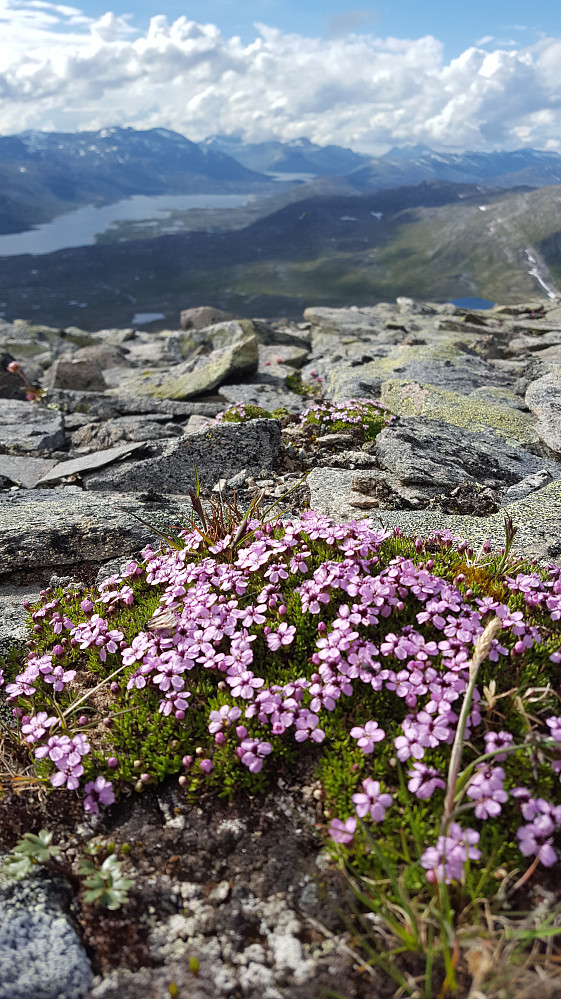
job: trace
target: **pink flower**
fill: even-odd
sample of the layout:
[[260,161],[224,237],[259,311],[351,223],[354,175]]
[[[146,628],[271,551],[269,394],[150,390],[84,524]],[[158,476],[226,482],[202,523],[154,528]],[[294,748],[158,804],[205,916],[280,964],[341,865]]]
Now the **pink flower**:
[[286,646],[291,644],[296,634],[296,627],[289,625],[285,622],[282,622],[279,626],[276,632],[269,632],[266,637],[267,645],[271,651],[276,651],[282,646]]
[[380,793],[380,783],[372,779],[365,779],[362,783],[363,792],[356,793],[351,797],[356,807],[356,813],[359,818],[363,818],[367,815],[370,815],[371,819],[376,822],[380,822],[384,819],[386,810],[391,806],[393,801],[391,795],[386,793]]
[[344,845],[348,845],[352,844],[357,825],[357,821],[356,817],[352,816],[343,821],[336,818],[331,820],[329,831],[330,837],[336,842]]
[[84,800],[84,810],[93,814],[99,813],[99,804],[111,804],[115,801],[115,797],[112,786],[112,783],[100,775],[96,778],[95,782],[88,782],[85,786],[86,796]]
[[385,738],[385,731],[381,729],[376,721],[371,720],[366,723],[364,727],[357,726],[351,729],[350,733],[351,737],[358,740],[357,745],[365,754],[369,754],[373,752],[375,743],[379,742]]
[[226,676],[226,681],[231,687],[232,696],[236,697],[240,696],[245,699],[253,699],[255,693],[255,689],[263,685],[265,681],[261,678],[256,678],[252,671],[244,671],[236,675]]

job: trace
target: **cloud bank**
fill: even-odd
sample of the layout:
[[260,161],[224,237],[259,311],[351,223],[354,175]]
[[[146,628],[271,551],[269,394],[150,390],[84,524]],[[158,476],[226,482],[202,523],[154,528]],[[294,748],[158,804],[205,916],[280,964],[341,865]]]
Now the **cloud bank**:
[[256,40],[245,46],[238,37],[225,38],[214,24],[198,24],[182,17],[170,24],[164,15],[155,16],[144,34],[131,27],[127,18],[107,13],[96,21],[75,7],[38,0],[0,0],[0,134],[15,134],[27,128],[67,131],[95,129],[110,125],[171,128],[197,141],[213,133],[237,133],[248,141],[289,140],[304,135],[319,144],[337,143],[376,154],[391,146],[423,142],[442,150],[518,148],[524,145],[561,151],[561,39],[545,38],[531,46],[517,49],[494,47],[492,39],[485,39],[446,64],[441,43],[431,35],[417,39],[332,34],[329,38],[307,38],[256,24]]

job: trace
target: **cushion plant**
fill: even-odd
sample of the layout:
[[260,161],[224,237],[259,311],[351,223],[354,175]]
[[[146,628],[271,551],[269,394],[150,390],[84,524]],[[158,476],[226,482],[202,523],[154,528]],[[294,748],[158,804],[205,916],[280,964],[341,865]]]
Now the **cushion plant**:
[[[29,752],[28,776],[60,792],[82,793],[85,810],[95,813],[129,783],[138,790],[174,774],[190,797],[202,789],[229,796],[241,788],[261,790],[302,759],[313,765],[324,796],[325,831],[364,865],[371,864],[370,829],[387,856],[400,859],[404,814],[414,812],[418,840],[426,845],[416,867],[430,880],[451,882],[462,879],[466,860],[493,857],[495,864],[556,863],[555,835],[561,820],[561,713],[559,709],[561,570],[514,562],[510,551],[515,530],[508,525],[506,550],[478,554],[445,532],[417,540],[374,527],[369,520],[340,524],[308,510],[295,522],[244,520],[238,528],[208,518],[201,529],[190,523],[170,545],[143,550],[142,557],[97,587],[77,592],[45,590],[30,611],[32,631],[27,663],[3,679],[15,719],[14,735]],[[473,678],[475,649],[479,674]]]

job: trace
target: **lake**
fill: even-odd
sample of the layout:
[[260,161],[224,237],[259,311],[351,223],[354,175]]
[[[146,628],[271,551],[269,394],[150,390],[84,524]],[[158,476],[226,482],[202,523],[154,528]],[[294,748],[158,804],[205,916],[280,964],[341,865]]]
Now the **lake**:
[[490,309],[494,307],[495,303],[489,300],[475,297],[465,297],[451,300],[451,304],[455,305],[461,308],[469,309],[484,310]]
[[129,221],[161,220],[167,218],[172,211],[187,211],[191,209],[220,208],[225,210],[244,206],[256,198],[254,194],[200,194],[186,195],[165,195],[151,196],[137,195],[102,207],[86,206],[58,217],[50,222],[42,224],[26,232],[0,236],[0,256],[10,256],[24,254],[41,255],[68,248],[95,244],[95,236],[105,232],[118,222]]

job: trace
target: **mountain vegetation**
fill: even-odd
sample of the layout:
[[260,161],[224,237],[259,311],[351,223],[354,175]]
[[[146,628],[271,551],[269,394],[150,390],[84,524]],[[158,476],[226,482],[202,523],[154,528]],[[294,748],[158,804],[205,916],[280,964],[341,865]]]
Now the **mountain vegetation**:
[[207,301],[240,315],[297,315],[310,300],[319,305],[365,305],[406,295],[438,301],[469,296],[516,302],[547,293],[561,277],[561,190],[558,186],[508,191],[433,181],[365,196],[309,198],[291,204],[238,230],[218,232],[201,231],[126,242],[109,242],[42,255],[0,258],[0,285],[6,318],[29,315],[30,309],[39,309],[44,322],[59,326],[83,324],[86,305],[89,324],[97,327],[129,324],[137,311],[163,313],[165,325],[175,324],[178,310]]

